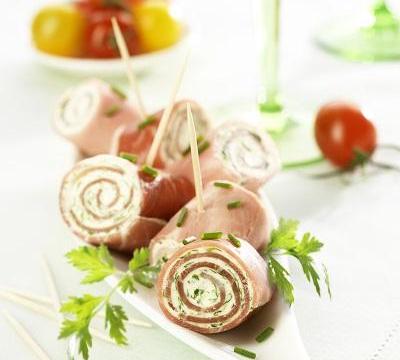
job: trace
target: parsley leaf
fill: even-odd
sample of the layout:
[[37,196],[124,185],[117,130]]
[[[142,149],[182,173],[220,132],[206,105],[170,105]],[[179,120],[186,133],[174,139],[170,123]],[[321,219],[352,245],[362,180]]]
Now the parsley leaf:
[[133,255],[133,257],[129,263],[129,267],[130,271],[134,272],[136,270],[144,266],[149,264],[149,249],[147,248],[141,248],[139,249],[135,249]]
[[111,338],[119,345],[127,345],[127,339],[125,335],[126,331],[124,321],[127,321],[128,319],[124,310],[120,305],[112,305],[106,302],[105,311],[105,328],[110,328],[109,333]]
[[[299,221],[280,219],[278,227],[271,232],[271,238],[270,242],[264,250],[263,254],[266,259],[270,278],[282,294],[286,302],[290,304],[294,303],[294,288],[290,281],[290,273],[279,262],[276,256],[285,255],[289,255],[298,260],[308,282],[312,283],[318,295],[321,296],[321,287],[320,283],[321,277],[314,262],[313,255],[321,250],[323,243],[309,233],[305,233],[299,241],[297,236]],[[328,272],[324,266],[324,277],[329,296],[331,297],[331,293]]]
[[73,250],[66,254],[69,263],[79,270],[86,272],[86,275],[82,281],[83,284],[88,284],[98,282],[113,274],[116,271],[113,260],[106,246],[102,245],[96,249],[95,247],[83,246]]

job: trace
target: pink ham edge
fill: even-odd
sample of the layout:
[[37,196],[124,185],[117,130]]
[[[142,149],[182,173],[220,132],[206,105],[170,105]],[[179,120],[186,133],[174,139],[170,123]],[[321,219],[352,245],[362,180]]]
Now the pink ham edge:
[[[181,228],[176,226],[179,215],[179,211],[156,236],[150,243],[150,258],[152,264],[157,264],[164,256],[168,257],[182,246],[182,240],[188,237],[193,236],[199,237],[204,232],[211,232],[220,231],[224,233],[232,233],[241,238],[247,239],[255,249],[263,248],[269,239],[269,234],[272,227],[272,220],[259,198],[252,192],[234,183],[228,182],[232,187],[232,189],[226,189],[214,186],[214,182],[207,184],[204,190],[204,199],[205,211],[198,214],[196,199],[193,199],[184,206],[188,209],[186,220]],[[242,206],[234,209],[227,209],[227,203],[238,200],[242,201]]]
[[[111,145],[114,132],[122,125],[137,124],[140,120],[139,114],[135,108],[115,93],[109,84],[97,79],[91,79],[84,82],[77,87],[67,91],[58,102],[53,122],[55,128],[58,133],[78,147],[81,152],[87,156],[91,156],[108,153]],[[68,106],[73,106],[70,102],[81,96],[87,96],[86,102],[87,110],[87,114],[81,114],[82,119],[72,118],[80,124],[74,128],[70,126],[65,126],[65,120],[63,121]],[[107,112],[114,108],[117,109],[115,113],[107,116]],[[80,109],[76,107],[71,111],[76,113]],[[82,106],[86,105],[82,102]]]
[[[159,305],[165,316],[175,323],[194,331],[206,334],[220,333],[235,328],[245,321],[252,313],[271,299],[273,290],[269,283],[266,265],[265,261],[247,241],[240,239],[240,247],[236,247],[226,240],[198,240],[180,248],[162,268],[157,281],[157,294]],[[212,304],[205,308],[186,295],[186,291],[191,291],[187,282],[185,290],[177,294],[181,301],[181,311],[176,311],[176,302],[172,296],[173,286],[177,289],[185,287],[184,278],[188,278],[200,268],[203,274],[207,268],[211,268],[220,276],[227,280],[228,286],[221,290],[221,286],[217,287],[219,291],[219,302]],[[223,313],[223,302],[227,300],[224,296],[229,287],[238,299],[232,305],[229,315]],[[233,273],[225,271],[226,267],[231,267],[236,275],[239,271],[243,275],[237,277],[237,283],[244,290],[238,292],[230,277]],[[224,266],[219,265],[213,268],[210,264],[215,254],[222,255]],[[214,280],[218,285],[220,279],[212,272],[206,276],[214,276]],[[218,248],[218,252],[211,251],[212,248]],[[241,292],[245,295],[240,296]]]
[[[200,162],[202,173],[203,185],[219,179],[235,182],[242,185],[248,189],[255,192],[261,187],[279,171],[280,167],[280,162],[279,153],[276,146],[271,138],[264,132],[246,123],[240,122],[231,122],[222,124],[215,129],[209,139],[210,145],[200,156]],[[268,164],[266,171],[259,171],[252,174],[245,175],[240,173],[229,164],[232,162],[224,160],[221,148],[223,146],[222,141],[225,137],[232,141],[241,141],[245,134],[252,134],[260,138],[260,143],[263,149],[263,158]],[[186,176],[193,182],[193,175],[190,155],[180,160],[170,165],[167,169],[171,174]],[[241,154],[247,155],[242,150]],[[247,154],[254,157],[254,154]]]

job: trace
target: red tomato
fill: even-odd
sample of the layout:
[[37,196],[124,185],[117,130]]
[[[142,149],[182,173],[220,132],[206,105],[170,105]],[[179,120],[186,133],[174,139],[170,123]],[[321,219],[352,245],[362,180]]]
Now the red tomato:
[[75,0],[76,5],[81,11],[86,12],[91,12],[95,10],[106,9],[104,8],[124,9],[130,13],[131,6],[140,3],[145,0]]
[[377,136],[375,127],[363,114],[357,107],[351,104],[343,102],[334,102],[324,105],[318,112],[315,123],[315,135],[318,146],[325,157],[335,165],[342,168],[350,167],[355,158],[355,151],[359,150],[369,155],[373,153],[377,144]]
[[115,58],[120,56],[116,42],[111,22],[112,17],[116,18],[128,48],[129,54],[138,54],[140,50],[137,34],[133,26],[131,15],[123,10],[113,9],[107,8],[109,9],[98,9],[87,13],[88,21],[85,39],[86,47],[85,56],[93,58]]

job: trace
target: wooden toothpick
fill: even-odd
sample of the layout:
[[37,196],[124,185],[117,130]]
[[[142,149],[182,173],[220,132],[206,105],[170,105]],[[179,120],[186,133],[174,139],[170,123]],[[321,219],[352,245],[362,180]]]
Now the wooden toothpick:
[[194,122],[190,104],[187,102],[187,118],[189,131],[191,154],[192,162],[195,187],[197,204],[197,208],[199,212],[204,211],[203,188],[201,173],[197,141],[197,137]]
[[129,84],[131,89],[135,95],[141,118],[144,120],[147,116],[137,80],[131,65],[130,57],[126,43],[124,39],[117,21],[115,17],[112,17],[111,21],[117,45],[122,59],[125,64],[127,77],[128,77]]
[[4,310],[2,312],[4,316],[20,337],[30,348],[35,356],[40,360],[50,360],[50,358],[41,347],[32,337],[24,327],[8,312],[8,311]]
[[152,166],[154,162],[157,155],[158,150],[162,140],[170,117],[176,98],[178,92],[181,86],[186,69],[190,53],[190,51],[188,50],[184,59],[184,61],[181,67],[175,84],[168,104],[163,113],[158,127],[153,141],[146,159],[146,163],[151,166]]

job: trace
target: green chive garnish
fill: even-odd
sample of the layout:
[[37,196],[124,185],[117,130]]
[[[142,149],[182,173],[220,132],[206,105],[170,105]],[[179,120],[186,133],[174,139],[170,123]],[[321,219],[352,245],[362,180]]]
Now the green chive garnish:
[[[189,154],[191,150],[190,145],[182,152],[183,157],[184,156],[185,156]],[[196,139],[198,145],[199,144],[204,140],[204,138],[202,135],[198,135]]]
[[198,153],[200,154],[207,149],[210,145],[209,141],[206,141],[202,142],[200,145],[199,143],[198,149]]
[[196,237],[195,236],[191,236],[186,238],[182,241],[183,245],[186,245],[195,241],[196,241]]
[[237,346],[234,347],[234,352],[245,357],[252,359],[256,359],[256,353],[253,352],[239,347]]
[[135,164],[137,163],[138,157],[137,155],[130,153],[124,152],[120,152],[119,156],[122,158],[123,158]]
[[141,169],[142,171],[143,172],[150,176],[154,178],[158,176],[158,171],[154,168],[148,165],[143,165]]
[[188,209],[185,207],[183,208],[182,208],[179,214],[176,225],[177,227],[181,227],[184,223],[187,217],[188,213]]
[[235,201],[228,202],[227,207],[228,209],[232,209],[239,208],[242,204],[243,203],[239,200],[235,200]]
[[111,89],[121,100],[125,100],[127,98],[124,92],[117,87],[113,85],[110,85]]
[[256,340],[259,344],[260,343],[268,339],[273,332],[275,330],[271,327],[268,327],[262,331],[259,335],[257,335]]
[[150,116],[148,117],[138,125],[138,127],[140,130],[143,129],[148,126],[154,123],[156,119],[154,116]]
[[229,183],[221,182],[214,182],[214,186],[217,187],[223,188],[226,189],[232,189],[233,187],[233,185]]
[[206,232],[202,234],[201,239],[204,240],[209,240],[220,239],[222,237],[223,233],[221,232]]
[[241,247],[241,243],[239,238],[238,238],[234,235],[230,233],[229,235],[228,233],[228,238],[233,245],[238,248]]
[[111,117],[118,113],[121,109],[118,105],[115,104],[113,105],[105,111],[104,115],[108,117]]

